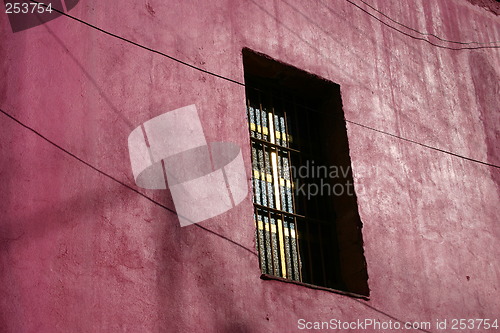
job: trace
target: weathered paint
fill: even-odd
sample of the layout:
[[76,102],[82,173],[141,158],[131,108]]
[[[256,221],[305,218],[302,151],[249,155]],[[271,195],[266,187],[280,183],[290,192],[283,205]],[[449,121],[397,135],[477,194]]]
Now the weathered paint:
[[[459,318],[500,318],[499,177],[498,169],[451,156],[351,124],[347,125],[371,290],[369,302],[277,281],[261,281],[255,249],[251,196],[234,209],[200,224],[180,229],[176,216],[58,149],[0,113],[0,332],[295,332],[300,318],[310,321],[373,319],[381,321],[430,321],[435,329],[436,320]],[[87,22],[200,67],[243,82],[241,50],[244,46],[340,84],[346,119],[479,160],[498,165],[498,83],[500,56],[498,49],[452,51],[412,39],[381,24],[346,1],[161,1],[157,0],[114,2],[82,0],[70,13]],[[13,34],[3,11],[0,22],[0,108],[103,172],[135,189],[127,148],[127,137],[134,128],[161,113],[191,104],[197,105],[207,141],[228,141],[240,144],[250,177],[249,139],[245,115],[244,88],[185,66],[113,38],[65,17]],[[369,3],[406,25],[450,40],[487,42],[500,40],[500,20],[493,12],[461,0],[436,0],[392,1],[373,0]],[[174,207],[169,191],[140,190],[167,207]],[[449,47],[461,46],[430,38],[434,43]],[[387,20],[408,34],[423,37]]]

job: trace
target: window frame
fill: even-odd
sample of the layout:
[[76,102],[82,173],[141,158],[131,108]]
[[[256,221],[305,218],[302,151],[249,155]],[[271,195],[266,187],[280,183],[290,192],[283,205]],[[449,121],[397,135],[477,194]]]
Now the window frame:
[[[276,118],[276,113],[282,115],[271,102],[266,110],[261,95],[273,90],[281,90],[280,95],[283,105],[286,104],[285,95],[301,93],[292,87],[299,87],[307,82],[315,82],[310,92],[315,90],[314,85],[321,86],[321,90],[334,90],[338,96],[337,101],[320,100],[318,104],[331,104],[325,108],[333,108],[341,110],[330,114],[318,110],[315,105],[311,106],[296,101],[292,104],[310,112],[327,115],[328,120],[337,122],[343,126],[347,148],[347,159],[350,167],[350,161],[339,86],[332,82],[327,81],[290,66],[278,62],[266,56],[244,48],[243,54],[245,77],[247,113],[252,164],[252,185],[254,220],[256,233],[255,240],[263,279],[271,279],[298,284],[317,289],[323,289],[356,297],[367,298],[369,294],[367,270],[363,252],[361,233],[361,223],[357,209],[357,202],[354,195],[355,212],[359,221],[354,221],[359,232],[361,257],[355,255],[362,271],[354,288],[342,283],[345,277],[341,271],[340,257],[335,259],[334,267],[329,269],[327,282],[325,265],[331,264],[332,257],[330,253],[327,262],[324,255],[325,246],[320,244],[323,281],[312,278],[317,273],[310,272],[308,278],[304,278],[304,266],[319,265],[311,258],[312,250],[304,251],[303,247],[311,243],[303,240],[311,236],[310,231],[304,232],[296,221],[320,220],[303,210],[299,212],[298,206],[303,203],[297,203],[298,199],[292,189],[293,210],[289,211],[283,210],[279,207],[283,185],[289,180],[293,187],[294,179],[290,171],[288,177],[281,177],[283,169],[278,170],[278,178],[275,163],[271,173],[268,168],[264,175],[261,170],[255,170],[255,146],[261,146],[265,156],[267,149],[277,156],[285,150],[290,166],[292,165],[292,154],[302,155],[303,144],[292,146],[294,140],[300,141],[301,134],[292,132],[288,117],[289,113],[283,112],[285,124],[280,130],[280,144],[276,143],[275,126],[271,120]],[[256,182],[267,182],[270,178],[272,186],[280,198],[274,205],[264,205],[256,200]],[[293,267],[293,255],[290,254],[291,266],[283,256],[283,241],[293,246],[289,239],[295,239],[298,265],[298,275]],[[337,226],[329,215],[331,234],[334,239],[331,254],[343,250],[338,248]],[[269,117],[266,138],[264,136],[266,123],[255,121],[257,112],[261,117],[263,112]],[[254,121],[252,122],[251,108],[255,106],[254,95],[258,95],[258,113],[254,107]],[[296,237],[290,237],[293,233],[289,223],[285,226],[286,218],[292,219]],[[326,242],[322,234],[317,232],[319,242]],[[273,246],[279,246],[282,252],[275,254]],[[268,240],[262,238],[261,233],[269,233]],[[269,270],[269,248],[271,252],[272,262]],[[274,261],[277,257],[280,267],[276,269]],[[273,243],[273,228],[275,232],[276,243]],[[328,214],[335,215],[335,210],[330,210]],[[267,221],[258,217],[267,215]],[[297,121],[297,109],[293,115]],[[262,240],[266,249],[263,254]],[[312,128],[308,123],[307,132]],[[272,215],[276,215],[272,224]],[[312,92],[313,100],[316,92]],[[259,215],[259,210],[265,213]],[[310,224],[305,223],[308,229]]]

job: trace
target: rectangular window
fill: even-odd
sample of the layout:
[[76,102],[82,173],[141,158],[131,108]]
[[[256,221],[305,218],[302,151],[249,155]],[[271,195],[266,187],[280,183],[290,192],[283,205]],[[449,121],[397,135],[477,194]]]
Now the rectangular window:
[[360,230],[361,226],[352,180],[346,132],[341,103],[339,86],[246,49],[243,53],[247,102],[247,109],[251,146],[254,213],[256,228],[256,242],[262,274],[319,286],[352,292],[364,295],[368,294],[367,277]]

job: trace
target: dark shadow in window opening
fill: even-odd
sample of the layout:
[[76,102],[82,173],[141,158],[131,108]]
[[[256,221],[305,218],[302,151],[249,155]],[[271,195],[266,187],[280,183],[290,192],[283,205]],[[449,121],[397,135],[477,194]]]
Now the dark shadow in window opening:
[[[368,277],[361,232],[362,224],[358,211],[357,200],[354,189],[347,134],[339,85],[274,60],[264,55],[245,48],[243,52],[247,100],[252,145],[255,215],[258,221],[257,244],[260,255],[261,269],[264,273],[302,282],[369,296]],[[259,163],[255,162],[261,149],[262,160],[271,159],[271,151],[279,157],[281,153],[289,157],[293,199],[293,205],[287,207],[283,201],[277,204],[272,202],[273,193],[266,195],[266,180],[275,177],[271,175],[264,176],[261,170],[256,183],[255,174],[259,175]],[[298,269],[300,274],[295,274],[293,267],[293,253],[288,250],[293,245],[286,236],[281,240],[278,231],[283,230],[283,235],[290,236],[292,224],[297,233],[299,258]],[[279,134],[278,123],[280,114],[285,120],[287,134]],[[282,174],[281,185],[273,185],[276,193],[287,185],[286,170]],[[269,115],[268,123],[264,124],[266,116],[261,117],[259,125],[257,114]],[[279,136],[291,138],[288,142],[280,141]],[[277,119],[275,125],[271,124],[270,118]],[[271,133],[277,134],[270,140]],[[286,223],[287,217],[291,223]]]

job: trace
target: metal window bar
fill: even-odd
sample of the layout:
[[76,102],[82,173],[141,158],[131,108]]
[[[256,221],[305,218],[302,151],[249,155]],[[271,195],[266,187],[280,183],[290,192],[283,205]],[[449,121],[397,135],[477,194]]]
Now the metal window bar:
[[[296,280],[303,281],[302,271],[301,267],[299,242],[296,237],[297,233],[296,229],[297,223],[296,217],[292,217],[288,225],[290,237],[288,238],[292,260],[291,264],[293,268],[293,275],[292,279]],[[285,179],[289,181],[290,186],[287,190],[288,201],[289,203],[288,210],[289,214],[295,212],[296,202],[294,190],[294,176],[291,170],[292,163],[291,152],[290,150],[285,150],[286,155],[283,160],[283,169],[285,172]],[[287,113],[285,111],[283,117],[284,121],[283,128],[285,135],[287,147],[291,146],[292,137],[289,130]],[[286,102],[283,96],[283,92],[281,92],[282,101]],[[283,110],[287,110],[285,106]]]
[[[304,223],[299,225],[298,226],[298,232],[302,235],[304,239],[298,242],[302,251],[300,255],[304,258],[307,258],[307,260],[303,260],[304,264],[302,271],[303,274],[302,279],[310,283],[314,283],[313,277],[312,262],[312,254],[310,241],[311,237],[309,230],[309,223]],[[307,150],[308,147],[305,147],[303,143],[302,138],[298,124],[302,123],[300,118],[299,120],[299,112],[298,105],[296,100],[296,96],[292,96],[292,103],[291,107],[293,119],[294,131],[295,140],[299,150],[302,151]],[[301,204],[301,208],[304,215],[308,216],[308,209],[306,200],[300,200]],[[304,165],[303,154],[298,154],[299,164],[300,166]]]
[[[246,92],[253,97],[247,99],[247,108],[252,149],[252,159],[254,195],[254,215],[256,227],[256,246],[259,253],[261,272],[289,279],[311,283],[326,284],[325,256],[323,252],[322,225],[325,221],[307,218],[309,208],[305,200],[298,200],[294,191],[294,176],[291,169],[297,161],[302,165],[305,150],[312,152],[311,143],[306,141],[306,147],[300,140],[298,124],[305,119],[297,117],[300,111],[306,114],[307,135],[310,131],[307,111],[299,110],[295,100],[291,103],[281,95],[281,104],[271,96],[262,97],[261,92]],[[304,215],[297,214],[297,201],[302,202]]]
[[[277,148],[286,144],[287,133],[281,129],[279,118],[276,114],[273,107],[268,108],[262,105],[262,97],[258,95],[258,108],[248,99],[248,111],[250,134],[252,141],[253,177],[256,229],[256,242],[260,255],[261,268],[264,273],[270,273],[281,277],[298,280],[300,279],[299,268],[299,253],[297,249],[297,236],[295,225],[295,217],[288,216],[284,213],[293,212],[293,207],[285,197],[286,185],[291,186],[291,182],[285,174],[289,174],[290,170],[285,171],[282,160],[284,152]],[[288,210],[283,213],[282,208]]]

